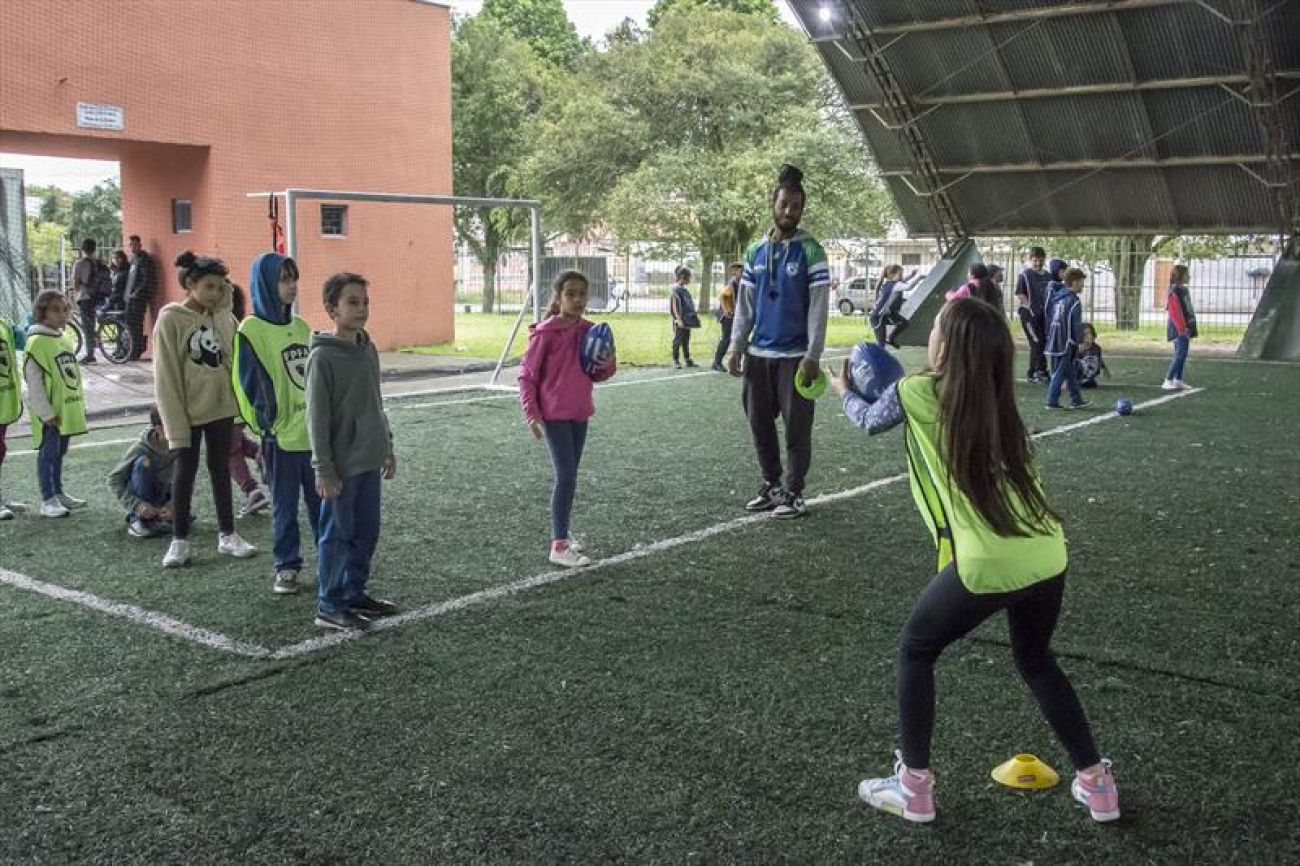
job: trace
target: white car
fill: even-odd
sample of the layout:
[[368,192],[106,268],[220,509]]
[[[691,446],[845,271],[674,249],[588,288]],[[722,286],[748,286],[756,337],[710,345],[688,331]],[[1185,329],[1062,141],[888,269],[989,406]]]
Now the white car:
[[841,314],[846,315],[864,314],[870,310],[875,300],[871,292],[867,277],[859,276],[842,283],[836,288],[833,302]]

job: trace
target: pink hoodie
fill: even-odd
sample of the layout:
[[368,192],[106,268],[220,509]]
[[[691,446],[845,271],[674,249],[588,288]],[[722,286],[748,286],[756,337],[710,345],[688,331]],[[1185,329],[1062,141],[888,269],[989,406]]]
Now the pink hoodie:
[[555,314],[539,324],[530,326],[529,340],[518,381],[522,406],[526,421],[579,421],[589,419],[594,413],[592,394],[593,382],[606,380],[614,374],[616,365],[590,378],[581,368],[580,349],[585,334],[594,324],[584,318],[572,323]]

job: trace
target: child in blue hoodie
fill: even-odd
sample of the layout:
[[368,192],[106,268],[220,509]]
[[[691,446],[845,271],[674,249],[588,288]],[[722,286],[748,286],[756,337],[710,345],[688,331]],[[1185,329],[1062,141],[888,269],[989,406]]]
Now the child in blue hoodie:
[[234,388],[242,417],[250,430],[259,436],[271,491],[275,566],[274,591],[280,594],[296,593],[302,565],[298,512],[300,491],[307,510],[314,543],[319,537],[320,500],[311,463],[311,445],[307,431],[306,370],[312,333],[308,324],[291,310],[298,293],[299,270],[294,260],[271,251],[258,256],[252,264],[249,287],[254,313],[241,322],[235,340]]
[[[1081,393],[1076,361],[1083,328],[1082,307],[1079,297],[1086,280],[1085,272],[1077,268],[1065,269],[1063,282],[1054,280],[1047,310],[1047,335],[1044,352],[1054,362],[1046,403],[1048,409],[1062,409],[1059,400],[1063,384],[1068,387],[1072,408],[1080,408],[1089,405]],[[1053,274],[1059,273],[1059,269],[1052,268]]]

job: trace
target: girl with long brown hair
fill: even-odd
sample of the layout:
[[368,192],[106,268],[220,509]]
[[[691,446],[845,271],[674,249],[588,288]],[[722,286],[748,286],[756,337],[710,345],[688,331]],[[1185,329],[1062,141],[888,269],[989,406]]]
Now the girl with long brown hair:
[[1077,770],[1071,791],[1099,822],[1119,818],[1118,797],[1108,762],[1099,756],[1083,707],[1049,647],[1064,595],[1067,556],[1060,518],[1047,501],[1034,470],[1030,440],[1014,401],[1013,342],[1000,310],[975,298],[956,299],[944,309],[930,337],[928,370],[891,385],[873,405],[853,392],[848,364],[833,380],[849,419],[873,435],[904,424],[912,492],[938,548],[938,572],[918,600],[900,638],[898,686],[901,744],[893,776],[862,781],[858,796],[872,806],[916,822],[930,822],[935,816],[930,750],[934,719],[934,665],[943,650],[999,611],[1006,610],[1015,664]]

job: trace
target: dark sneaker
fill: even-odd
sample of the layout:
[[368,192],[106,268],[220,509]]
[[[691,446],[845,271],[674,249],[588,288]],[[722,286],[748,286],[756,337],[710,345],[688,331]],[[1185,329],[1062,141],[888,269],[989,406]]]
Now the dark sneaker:
[[685,362],[685,366],[689,368],[693,368],[698,366],[694,361],[688,358]]
[[1092,401],[1084,400],[1077,403],[1072,403],[1068,408],[1073,410],[1085,408],[1092,405]]
[[806,505],[803,498],[789,491],[784,491],[781,502],[774,509],[774,517],[781,519],[791,519],[799,517],[806,513]]
[[726,372],[726,368],[721,364],[715,364],[717,363],[711,365],[710,370],[717,372]]
[[299,590],[299,586],[298,582],[299,572],[294,569],[284,569],[276,573],[274,578],[273,591],[277,594],[296,594]]
[[319,627],[337,630],[366,630],[372,625],[370,620],[349,610],[336,613],[325,613],[318,610],[313,624]]
[[1064,408],[1062,405],[1049,403],[1044,405],[1046,409],[1053,410],[1059,410]]
[[351,612],[369,619],[391,616],[399,612],[398,605],[388,600],[377,599],[364,594],[361,602],[351,607]]
[[745,504],[745,510],[752,512],[759,512],[771,510],[782,502],[782,491],[779,484],[764,484],[756,497]]

